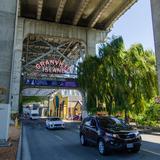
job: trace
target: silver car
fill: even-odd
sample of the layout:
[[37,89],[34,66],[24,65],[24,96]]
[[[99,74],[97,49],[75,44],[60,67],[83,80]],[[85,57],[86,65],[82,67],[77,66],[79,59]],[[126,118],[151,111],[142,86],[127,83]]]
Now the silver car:
[[48,119],[47,117],[46,124],[46,128],[49,129],[53,129],[60,128],[64,129],[65,127],[64,123],[60,118],[56,117],[49,117]]

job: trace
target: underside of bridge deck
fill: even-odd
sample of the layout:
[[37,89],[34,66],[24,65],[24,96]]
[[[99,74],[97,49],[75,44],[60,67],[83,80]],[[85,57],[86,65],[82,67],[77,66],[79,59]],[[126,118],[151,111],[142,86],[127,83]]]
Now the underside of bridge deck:
[[104,30],[110,28],[114,22],[116,20],[132,6],[137,0],[20,0],[19,7],[19,16],[34,19],[48,21],[64,24],[67,24],[76,26],[80,26]]

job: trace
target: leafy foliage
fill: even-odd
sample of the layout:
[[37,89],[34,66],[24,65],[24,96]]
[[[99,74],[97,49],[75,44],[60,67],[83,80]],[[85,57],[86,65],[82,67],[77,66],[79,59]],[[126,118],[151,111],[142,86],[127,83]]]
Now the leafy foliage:
[[138,116],[136,116],[136,120],[139,124],[144,125],[151,126],[155,126],[160,127],[160,122],[159,124],[160,120],[160,104],[156,104],[153,100],[147,105],[146,106],[144,113],[143,113]]
[[22,99],[22,104],[30,103],[35,102],[42,102],[47,99],[45,98],[47,97],[37,96],[23,96]]
[[97,111],[98,107],[96,104],[105,104],[107,110],[109,114],[114,114],[118,112],[124,112],[127,118],[128,113],[132,112],[137,114],[143,112],[147,101],[148,101],[157,94],[157,80],[155,66],[155,58],[152,53],[148,50],[144,50],[141,44],[133,44],[129,50],[125,50],[124,43],[122,37],[115,37],[109,42],[101,45],[99,52],[99,57],[87,57],[84,62],[79,65],[78,76],[78,81],[82,89],[86,90],[88,97],[88,101],[87,106],[89,111]]

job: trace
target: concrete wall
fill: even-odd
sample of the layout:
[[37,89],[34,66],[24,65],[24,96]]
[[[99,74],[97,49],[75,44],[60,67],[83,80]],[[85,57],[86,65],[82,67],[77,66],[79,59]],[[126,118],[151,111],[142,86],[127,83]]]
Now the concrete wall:
[[[103,42],[106,37],[106,33],[105,31],[97,30],[89,28],[79,27],[68,25],[59,24],[55,23],[34,20],[28,19],[24,19],[24,38],[26,38],[29,33],[35,34],[39,34],[51,36],[68,38],[80,40],[84,42],[86,44],[87,48],[87,53],[93,55],[95,54],[95,44],[102,42]],[[20,18],[18,19],[22,19],[24,18]]]
[[16,0],[1,0],[0,3],[0,86],[1,88],[5,88],[7,92],[5,94],[3,98],[4,98],[4,103],[9,103],[10,82],[11,70],[12,59],[13,47],[14,35],[15,27],[16,9]]
[[153,23],[154,37],[155,48],[156,58],[157,67],[158,79],[158,85],[159,95],[160,93],[160,0],[152,0],[149,2],[151,2],[152,18]]
[[0,143],[4,141],[7,141],[8,139],[9,128],[10,116],[10,105],[8,104],[0,104]]

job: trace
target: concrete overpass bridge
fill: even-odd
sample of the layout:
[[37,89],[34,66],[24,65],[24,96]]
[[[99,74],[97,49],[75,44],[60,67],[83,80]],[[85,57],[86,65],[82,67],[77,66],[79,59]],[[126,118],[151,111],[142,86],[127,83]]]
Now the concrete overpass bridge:
[[0,93],[4,103],[10,103],[13,111],[17,111],[19,103],[20,82],[22,75],[25,79],[50,80],[54,80],[57,78],[71,78],[76,75],[76,65],[78,60],[83,60],[88,55],[95,55],[95,45],[98,43],[103,42],[115,21],[129,9],[137,0],[62,0],[11,0],[2,0],[0,7],[0,21],[2,25],[0,25],[1,36],[0,39],[0,88],[6,91]]

